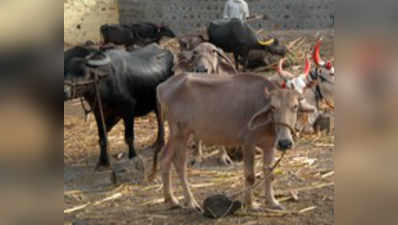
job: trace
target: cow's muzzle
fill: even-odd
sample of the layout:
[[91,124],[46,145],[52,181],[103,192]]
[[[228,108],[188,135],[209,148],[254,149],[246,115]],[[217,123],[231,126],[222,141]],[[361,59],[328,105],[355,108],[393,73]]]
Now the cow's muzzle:
[[292,148],[293,144],[291,140],[287,139],[281,139],[279,141],[278,140],[277,149],[281,151],[285,151]]
[[278,126],[282,128],[288,129],[290,134],[286,136],[284,134],[284,137],[277,140],[276,147],[279,151],[285,151],[293,148],[294,146],[294,140],[292,140],[296,137],[296,133],[294,129],[289,125],[285,123],[279,122],[273,122],[274,126]]
[[201,65],[197,66],[194,70],[194,72],[201,73],[208,73],[208,69],[203,65]]

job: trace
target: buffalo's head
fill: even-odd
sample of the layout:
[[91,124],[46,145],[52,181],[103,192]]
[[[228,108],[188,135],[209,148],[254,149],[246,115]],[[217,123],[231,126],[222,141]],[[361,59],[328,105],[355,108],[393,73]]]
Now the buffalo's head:
[[271,39],[264,41],[258,40],[258,44],[262,46],[265,50],[271,52],[269,53],[279,55],[281,56],[285,56],[287,52],[287,47],[279,43],[281,42],[276,38],[271,38]]
[[166,25],[162,25],[160,26],[159,27],[159,34],[162,36],[164,36],[172,38],[176,37],[175,33],[169,28],[170,27]]
[[64,101],[83,96],[86,93],[93,88],[95,79],[101,79],[108,75],[110,71],[109,63],[111,63],[111,59],[106,55],[100,51],[94,53],[90,53],[87,57],[75,57],[69,60],[68,64],[65,66],[64,77]]

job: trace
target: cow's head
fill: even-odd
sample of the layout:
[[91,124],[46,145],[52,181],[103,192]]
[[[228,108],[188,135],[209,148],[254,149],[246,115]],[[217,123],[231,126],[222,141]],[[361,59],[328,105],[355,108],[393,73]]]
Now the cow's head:
[[274,146],[281,151],[285,151],[294,147],[294,142],[293,138],[294,134],[294,129],[297,119],[297,115],[299,111],[312,112],[314,111],[314,107],[306,103],[306,102],[302,95],[295,90],[287,89],[277,89],[270,91],[265,88],[265,97],[268,101],[264,108],[263,108],[253,115],[249,122],[248,126],[249,130],[254,130],[266,126],[272,126],[276,136]]
[[309,57],[306,57],[305,62],[305,68],[303,73],[295,75],[290,72],[283,69],[283,64],[285,59],[282,58],[279,62],[277,70],[280,77],[281,77],[282,81],[281,87],[283,88],[287,88],[294,89],[298,92],[302,94],[304,93],[304,89],[311,85],[312,81],[310,77],[309,78],[309,73],[311,69],[311,63],[308,58]]
[[164,25],[160,25],[158,28],[158,32],[160,36],[164,36],[172,38],[176,37],[175,33],[168,27],[170,26]]
[[201,35],[188,35],[178,38],[178,40],[181,50],[186,51],[191,51],[200,44],[204,42],[205,42],[205,38]]
[[66,68],[64,75],[64,101],[79,97],[83,95],[93,87],[95,79],[101,79],[110,74],[110,69],[109,65],[111,61],[109,57],[100,51],[96,51],[98,52],[92,53],[85,57],[75,57],[70,60]]
[[281,56],[285,56],[287,52],[287,47],[281,44],[277,38],[270,38],[270,39],[265,41],[257,40],[258,44],[262,46],[265,50],[271,52],[269,53],[279,55]]
[[232,73],[236,73],[236,71],[231,60],[223,51],[212,44],[206,42],[198,45],[192,52],[191,58],[193,66],[193,71],[199,73],[224,73],[228,74]]

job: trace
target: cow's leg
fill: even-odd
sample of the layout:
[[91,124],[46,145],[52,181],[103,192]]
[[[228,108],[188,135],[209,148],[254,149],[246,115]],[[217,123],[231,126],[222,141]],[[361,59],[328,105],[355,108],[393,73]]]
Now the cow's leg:
[[245,49],[243,50],[242,50],[240,54],[241,54],[243,61],[243,72],[245,72],[247,68],[249,59],[249,50]]
[[200,206],[195,199],[191,191],[188,183],[186,170],[187,170],[185,145],[188,135],[181,135],[180,137],[176,139],[176,141],[175,146],[176,150],[173,161],[177,173],[179,177],[184,190],[184,198],[186,202],[188,208],[193,209],[198,211],[202,211],[201,207]]
[[227,166],[232,165],[233,161],[231,159],[228,154],[225,146],[222,146],[219,153],[219,162],[223,165]]
[[195,146],[193,154],[194,157],[192,161],[191,159],[190,166],[192,166],[196,164],[200,164],[203,160],[202,143],[200,139],[196,138],[195,134],[193,137],[193,140],[195,144]]
[[131,114],[128,116],[124,117],[125,135],[125,141],[128,146],[129,150],[129,153],[128,158],[131,159],[135,158],[137,156],[136,152],[134,148],[134,118],[132,114]]
[[[96,166],[96,170],[99,170],[109,168],[111,165],[109,160],[108,151],[108,147],[107,132],[104,132],[103,126],[100,113],[98,110],[94,111],[94,115],[96,120],[99,138],[100,151],[100,155],[99,160]],[[104,115],[105,119],[105,123],[106,129],[108,132],[116,123],[118,121],[116,117],[108,116],[108,117]]]
[[271,168],[271,164],[274,158],[274,150],[273,145],[269,145],[267,146],[261,146],[261,147],[263,151],[263,170],[265,182],[265,191],[266,205],[268,208],[281,210],[285,208],[275,199],[272,184],[274,178],[270,168]]
[[233,53],[234,57],[236,70],[239,71],[239,57],[238,53],[235,52]]
[[257,202],[253,201],[253,196],[251,187],[255,184],[255,146],[245,146],[243,151],[244,165],[245,186],[246,189],[244,202],[247,207],[251,210],[259,210],[260,208],[259,204]]
[[164,144],[164,126],[163,121],[161,117],[161,113],[158,112],[158,110],[155,110],[156,118],[157,118],[158,130],[157,135],[157,139],[153,145],[149,148],[154,149],[161,148]]
[[133,113],[129,114],[125,114],[127,115],[123,118],[125,127],[125,141],[129,149],[129,153],[128,157],[136,170],[144,172],[144,162],[141,157],[138,156],[134,148],[134,118]]
[[175,154],[175,145],[176,141],[172,133],[171,132],[170,137],[168,142],[164,147],[164,149],[162,157],[160,163],[161,176],[163,184],[163,192],[166,205],[167,204],[172,208],[179,207],[179,203],[177,199],[173,194],[172,185],[171,174],[170,172],[171,168],[171,164]]

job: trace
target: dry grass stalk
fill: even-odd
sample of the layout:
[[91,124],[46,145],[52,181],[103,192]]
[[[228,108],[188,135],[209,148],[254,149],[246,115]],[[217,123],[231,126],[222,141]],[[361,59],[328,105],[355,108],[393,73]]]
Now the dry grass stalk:
[[298,214],[302,214],[313,210],[317,208],[316,206],[310,206],[312,207],[305,208],[298,211]]
[[93,203],[88,203],[81,205],[68,209],[64,210],[64,213],[68,214],[69,213],[83,209],[91,205],[96,206],[108,201],[116,199],[122,197],[122,195],[121,193],[117,193],[113,195],[101,200],[97,201]]
[[87,207],[87,206],[91,204],[87,203],[82,205],[81,205],[68,209],[64,210],[64,214],[66,214],[71,213],[75,211],[80,210]]
[[[145,201],[145,202],[141,204],[141,206],[150,205],[154,205],[159,204],[164,202],[164,198],[156,198],[158,199],[148,200],[150,201]],[[177,196],[179,197],[175,197],[179,200],[183,199],[183,196]]]
[[330,176],[334,175],[335,171],[331,171],[321,176],[321,178],[326,178]]

